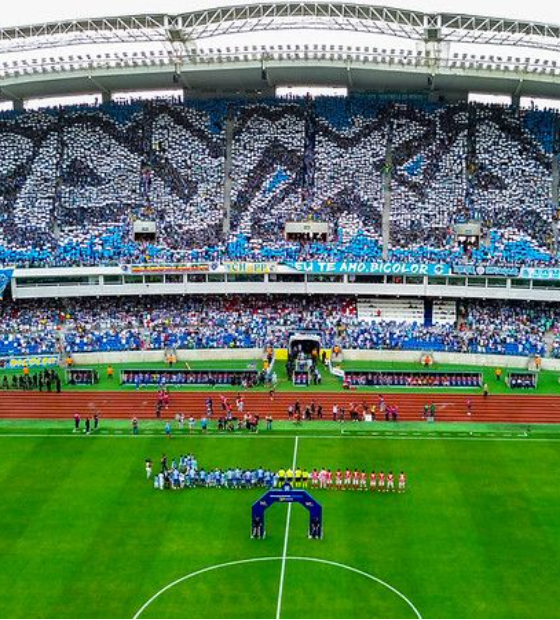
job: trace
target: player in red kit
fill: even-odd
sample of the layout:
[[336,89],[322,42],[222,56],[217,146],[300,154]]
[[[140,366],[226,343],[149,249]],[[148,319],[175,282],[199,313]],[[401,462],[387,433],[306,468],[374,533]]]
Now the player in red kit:
[[406,484],[406,477],[403,471],[399,474],[399,479],[398,492],[401,493],[405,492]]
[[319,473],[317,469],[316,468],[312,470],[311,477],[311,487],[313,488],[317,488],[319,483]]
[[364,491],[367,490],[367,475],[365,471],[366,470],[362,470],[360,477],[360,490]]
[[380,492],[384,492],[385,490],[385,475],[383,471],[380,471],[378,475],[378,491]]
[[375,491],[376,489],[377,482],[376,475],[375,471],[372,471],[370,475],[370,491]]
[[319,473],[319,485],[321,489],[326,489],[327,487],[327,470],[324,468],[322,468]]
[[358,470],[356,469],[355,468],[353,475],[353,489],[356,490],[359,488],[360,475]]
[[352,477],[352,473],[350,469],[346,469],[345,474],[344,485],[346,489],[347,490],[351,485]]
[[335,480],[336,488],[337,490],[341,490],[343,481],[342,473],[340,469],[337,469],[336,474]]
[[394,477],[392,471],[391,470],[388,474],[387,479],[387,491],[395,492]]

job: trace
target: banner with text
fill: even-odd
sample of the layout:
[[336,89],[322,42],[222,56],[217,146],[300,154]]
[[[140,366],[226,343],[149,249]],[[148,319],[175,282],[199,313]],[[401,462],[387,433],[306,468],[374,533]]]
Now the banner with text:
[[370,275],[433,276],[443,276],[451,274],[450,266],[443,264],[424,264],[368,261],[364,262],[341,261],[333,262],[309,261],[297,262],[283,263],[287,266],[298,271],[313,274],[347,274]]
[[524,267],[519,270],[519,277],[524,279],[543,280],[560,280],[560,268],[532,268]]
[[59,362],[59,358],[58,354],[46,354],[42,355],[17,356],[11,357],[0,357],[0,368],[7,369],[21,369],[25,366],[32,368],[39,368],[57,366]]
[[453,265],[453,274],[463,276],[491,276],[514,277],[518,277],[519,273],[519,267],[506,267],[491,265],[483,266],[485,265]]
[[277,264],[270,262],[258,262],[254,263],[246,262],[226,262],[222,264],[228,274],[266,274],[275,272],[277,269]]
[[136,265],[121,265],[122,272],[136,275],[167,274],[196,273],[204,273],[210,270],[210,263],[185,263],[183,264],[158,264]]

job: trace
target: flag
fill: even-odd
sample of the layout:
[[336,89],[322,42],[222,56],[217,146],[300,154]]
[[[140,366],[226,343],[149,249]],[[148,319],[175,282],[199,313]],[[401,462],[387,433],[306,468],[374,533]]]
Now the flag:
[[8,286],[10,282],[13,273],[13,269],[0,269],[0,299],[2,299],[5,290]]

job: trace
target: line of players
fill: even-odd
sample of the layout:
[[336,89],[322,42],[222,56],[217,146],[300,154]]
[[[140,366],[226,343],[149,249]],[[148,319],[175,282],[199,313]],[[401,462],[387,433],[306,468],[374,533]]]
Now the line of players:
[[[154,488],[162,490],[167,488],[176,489],[196,487],[233,488],[231,489],[262,487],[269,488],[281,488],[287,483],[296,488],[332,489],[334,476],[334,489],[345,490],[395,491],[395,477],[391,470],[386,474],[382,471],[378,472],[372,471],[369,475],[363,470],[354,469],[338,470],[333,474],[331,470],[325,469],[309,471],[301,468],[273,471],[260,467],[256,469],[229,468],[224,471],[218,468],[207,470],[198,467],[197,459],[192,455],[181,455],[177,462],[174,458],[169,467],[167,457],[164,453],[161,459],[161,472],[154,476]],[[404,492],[406,488],[406,476],[402,471],[398,477],[398,492]],[[146,479],[151,479],[153,472],[153,465],[151,459],[145,459]]]
[[[365,470],[347,469],[343,472],[340,468],[333,474],[332,470],[324,468],[320,470],[315,469],[310,473],[297,469],[293,472],[291,469],[278,471],[279,484],[281,488],[285,482],[292,484],[297,488],[306,488],[310,487],[316,489],[332,489],[334,480],[334,488],[339,491],[343,490],[378,491],[382,492],[386,491],[395,492],[395,476],[391,470],[386,475],[384,471],[376,472],[372,470],[368,476]],[[406,475],[402,470],[398,476],[398,491],[402,493],[406,488]]]

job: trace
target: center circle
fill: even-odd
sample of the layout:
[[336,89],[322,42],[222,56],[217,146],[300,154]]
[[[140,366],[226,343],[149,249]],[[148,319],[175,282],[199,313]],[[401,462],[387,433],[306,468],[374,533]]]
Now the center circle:
[[[211,618],[238,619],[249,618],[275,618],[278,600],[280,569],[273,565],[282,563],[283,557],[261,557],[217,564],[188,574],[170,583],[154,594],[133,616],[134,620],[162,619]],[[368,572],[337,562],[318,558],[289,556],[285,559],[288,564],[281,603],[283,617],[318,618],[378,618],[423,619],[415,604],[395,587]],[[334,579],[328,574],[333,569],[342,570],[343,574]],[[178,586],[189,583],[189,589],[185,594]],[[389,597],[379,595],[383,590]]]

